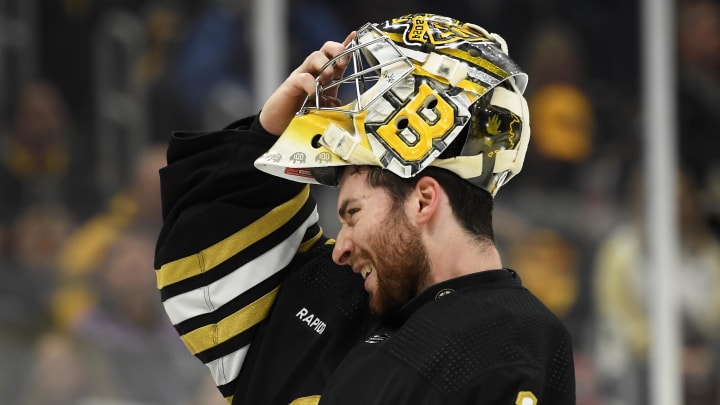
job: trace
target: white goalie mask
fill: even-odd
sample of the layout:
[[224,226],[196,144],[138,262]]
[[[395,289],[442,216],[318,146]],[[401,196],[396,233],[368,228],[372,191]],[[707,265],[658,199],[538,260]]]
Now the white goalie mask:
[[[316,93],[308,97],[300,110],[272,148],[254,162],[257,168],[274,175],[305,183],[337,185],[339,168],[349,165],[368,165],[379,166],[405,178],[415,176],[430,165],[450,170],[494,196],[498,189],[521,170],[530,135],[528,107],[523,96],[528,77],[509,57],[504,39],[475,25],[432,14],[413,14],[375,24],[367,24],[357,30],[357,35],[342,53],[325,66],[330,69],[338,58],[351,56],[351,61],[344,77],[323,85],[316,79]],[[341,98],[348,97],[339,107],[321,106],[324,92],[336,87]]]

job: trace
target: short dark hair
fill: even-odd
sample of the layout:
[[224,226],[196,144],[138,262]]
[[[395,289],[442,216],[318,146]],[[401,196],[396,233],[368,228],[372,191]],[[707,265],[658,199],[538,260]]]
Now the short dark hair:
[[441,186],[449,198],[450,204],[454,214],[463,228],[476,240],[494,243],[494,237],[492,221],[493,199],[489,192],[473,185],[456,174],[444,169],[429,166],[416,176],[409,178],[402,178],[389,171],[377,166],[366,166],[368,170],[366,181],[369,186],[385,188],[391,198],[394,208],[398,208],[406,199],[417,183],[419,179],[426,176],[434,178]]

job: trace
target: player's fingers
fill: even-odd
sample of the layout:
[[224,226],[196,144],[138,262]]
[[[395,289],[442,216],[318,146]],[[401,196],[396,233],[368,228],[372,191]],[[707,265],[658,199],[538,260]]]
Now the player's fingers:
[[[346,58],[333,59],[345,50],[345,46],[341,43],[329,41],[324,44],[321,49],[309,55],[304,65],[305,71],[313,74],[317,77],[319,82],[324,85],[328,83],[334,78],[339,78],[344,70],[344,66],[348,63],[342,60]],[[340,70],[340,76],[336,76],[336,70]],[[328,63],[333,60],[332,64]]]
[[[348,45],[356,36],[356,32],[352,31],[342,43],[329,42],[321,50],[328,59],[331,63],[326,61],[323,69],[318,74],[318,80],[322,86],[327,86],[333,82],[342,79],[351,59],[351,54],[346,52]],[[339,86],[333,86],[323,93],[330,98],[337,97]]]
[[260,124],[269,132],[276,135],[280,135],[285,129],[292,119],[294,115],[299,109],[308,94],[314,94],[315,84],[315,79],[313,75],[307,72],[295,71],[276,89],[266,101],[260,113]]
[[[337,59],[335,66],[337,72],[338,70],[342,74],[348,66],[351,56],[352,55],[348,54],[343,57]],[[342,43],[343,47],[343,50],[347,48],[351,41],[357,37],[357,31],[352,31],[345,39]]]
[[[344,56],[335,60],[333,64],[327,65],[331,60],[344,51],[347,44],[351,41],[355,34],[351,33],[343,43],[328,41],[318,50],[310,53],[298,68],[294,70],[266,101],[260,114],[260,123],[268,132],[278,135],[282,133],[302,104],[307,95],[315,96],[316,78],[324,85],[335,79],[340,78],[348,64],[348,58]],[[321,98],[321,105],[326,101],[336,107],[340,102],[336,100],[337,88]]]
[[315,90],[315,77],[311,73],[305,72],[293,72],[284,82],[281,87],[285,87],[288,96],[298,98],[302,97],[304,99],[305,96],[314,94]]

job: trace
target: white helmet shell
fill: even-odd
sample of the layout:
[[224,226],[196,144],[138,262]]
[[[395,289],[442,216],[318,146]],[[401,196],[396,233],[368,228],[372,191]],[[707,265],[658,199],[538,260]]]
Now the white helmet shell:
[[[415,176],[429,165],[445,168],[495,195],[500,186],[521,170],[530,134],[527,105],[522,95],[528,78],[507,55],[507,47],[502,38],[475,25],[462,23],[451,18],[430,14],[413,14],[375,24],[367,24],[357,30],[357,36],[344,51],[325,66],[330,67],[338,58],[350,55],[353,61],[345,76],[324,86],[316,80],[316,94],[309,97],[274,146],[255,162],[256,167],[271,174],[301,182],[335,185],[337,168],[349,165],[369,165],[380,166],[404,178]],[[321,106],[322,93],[335,86],[351,87],[351,100],[340,107]],[[454,148],[447,148],[457,140]]]

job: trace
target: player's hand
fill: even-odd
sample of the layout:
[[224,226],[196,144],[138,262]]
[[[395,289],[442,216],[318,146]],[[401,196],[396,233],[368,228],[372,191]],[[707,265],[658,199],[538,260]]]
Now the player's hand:
[[[294,70],[286,79],[271,95],[266,101],[259,115],[260,123],[266,131],[272,134],[279,135],[285,130],[296,113],[300,108],[307,95],[315,95],[315,81],[318,76],[320,83],[324,85],[328,83],[334,78],[340,78],[347,67],[350,57],[339,58],[333,66],[320,72],[321,68],[331,59],[344,51],[348,43],[355,37],[357,33],[353,32],[342,43],[330,41],[326,42],[320,49],[310,54],[299,67]],[[324,93],[322,103],[326,106],[338,106],[340,101],[336,99],[338,86]]]

